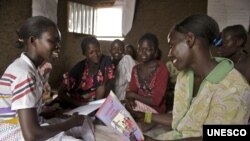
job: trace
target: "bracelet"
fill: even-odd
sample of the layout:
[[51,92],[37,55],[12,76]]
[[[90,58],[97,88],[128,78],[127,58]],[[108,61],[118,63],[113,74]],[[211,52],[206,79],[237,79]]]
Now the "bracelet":
[[144,121],[146,123],[151,123],[152,116],[152,112],[145,112]]

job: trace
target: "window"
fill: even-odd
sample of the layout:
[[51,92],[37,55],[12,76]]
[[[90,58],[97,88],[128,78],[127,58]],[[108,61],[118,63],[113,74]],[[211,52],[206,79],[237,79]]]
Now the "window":
[[123,39],[122,34],[122,7],[116,6],[117,7],[100,8],[96,8],[82,4],[73,2],[69,2],[68,5],[68,31],[70,32],[82,34],[86,34],[93,35],[97,36],[98,39],[107,40],[119,39]]
[[84,34],[93,34],[94,16],[95,9],[92,7],[85,5],[77,3],[71,2],[69,2],[68,5],[68,31],[70,32]]
[[99,37],[122,37],[122,11],[121,7],[117,7],[113,8],[100,8],[96,10],[96,18],[95,31],[95,35]]

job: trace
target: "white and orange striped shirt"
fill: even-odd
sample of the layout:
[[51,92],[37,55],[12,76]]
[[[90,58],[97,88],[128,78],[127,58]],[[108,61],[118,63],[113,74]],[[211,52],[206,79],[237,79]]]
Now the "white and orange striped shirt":
[[40,113],[42,104],[42,99],[41,101],[43,87],[42,78],[39,73],[38,70],[29,58],[23,53],[22,52],[21,57],[20,57],[15,60],[12,64],[10,64],[0,79],[0,120],[4,120],[14,118],[12,117],[17,117],[16,110],[21,109],[32,108],[36,108],[38,113]]

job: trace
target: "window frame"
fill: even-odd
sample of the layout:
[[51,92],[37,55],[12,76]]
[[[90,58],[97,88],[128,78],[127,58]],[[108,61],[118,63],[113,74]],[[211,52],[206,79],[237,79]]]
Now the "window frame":
[[[67,21],[67,30],[69,33],[78,34],[89,35],[93,35],[97,37],[98,39],[103,40],[108,40],[119,39],[123,40],[124,38],[122,34],[122,26],[123,22],[122,13],[122,7],[116,6],[113,8],[121,8],[121,22],[120,29],[121,34],[119,35],[107,35],[98,36],[97,33],[97,23],[95,22],[98,22],[97,19],[98,18],[96,14],[97,14],[97,9],[112,8],[112,6],[99,7],[95,7],[87,4],[71,1],[68,1],[67,4],[67,16],[68,14]],[[83,17],[81,15],[80,20],[81,21],[77,20],[79,17],[77,12],[75,15],[71,15],[75,13],[72,12],[80,11],[77,9],[79,8],[81,7],[82,11],[84,11],[83,8],[86,7],[94,9],[90,12],[92,12],[92,21],[89,21],[85,22],[86,25],[90,23],[90,26],[88,27],[84,26],[82,20],[82,19],[87,18],[85,17],[87,16]],[[90,31],[91,32],[84,32],[86,31],[85,29],[87,28],[91,28]],[[79,25],[80,25],[80,29],[77,29]],[[73,16],[77,16],[76,20],[75,18],[75,17]],[[78,8],[76,9],[73,8],[76,7]],[[80,15],[82,14],[81,12]],[[73,23],[76,22],[78,23]],[[76,5],[78,6],[75,6]],[[85,14],[86,16],[86,13]]]

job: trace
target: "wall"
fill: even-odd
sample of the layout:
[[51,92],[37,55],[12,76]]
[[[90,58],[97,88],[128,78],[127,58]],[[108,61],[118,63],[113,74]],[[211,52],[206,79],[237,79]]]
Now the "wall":
[[205,14],[207,9],[207,0],[194,0],[187,2],[187,0],[137,0],[137,3],[135,16],[133,26],[131,30],[127,36],[125,40],[125,42],[133,44],[136,48],[137,42],[142,35],[146,32],[151,32],[157,35],[157,36],[159,40],[159,46],[162,52],[162,61],[166,62],[168,60],[167,57],[168,50],[167,39],[167,35],[170,29],[175,23],[188,16],[194,14],[202,13]]
[[[158,36],[161,50],[162,50],[162,59],[165,63],[167,60],[168,46],[166,42],[166,38],[170,28],[173,24],[187,16],[192,14],[201,13],[206,13],[207,5],[207,0],[192,0],[192,3],[185,0],[137,0],[136,11],[133,26],[131,30],[125,39],[125,43],[130,43],[137,47],[137,41],[143,33],[148,32],[154,33]],[[0,76],[6,68],[15,58],[19,56],[22,50],[19,50],[14,47],[17,37],[14,30],[18,29],[24,20],[31,16],[31,0],[0,0]],[[82,39],[85,35],[73,34],[67,32],[67,0],[58,0],[58,25],[60,30],[62,34],[62,46],[60,56],[58,60],[52,63],[54,68],[51,74],[50,81],[53,88],[57,88],[62,80],[62,74],[67,71],[75,64],[83,58],[81,53],[80,44]],[[110,42],[104,41],[100,41],[102,51],[106,54],[110,54],[108,53]]]
[[[59,0],[58,5],[58,25],[62,35],[62,39],[61,46],[62,44],[59,60],[54,63],[53,65],[55,69],[51,74],[51,78],[50,80],[54,87],[58,87],[59,84],[62,80],[62,74],[66,72],[78,62],[84,58],[84,57],[81,52],[81,46],[80,48],[81,41],[86,35],[77,34],[75,33],[71,33],[67,32],[67,19],[66,21],[67,15],[67,1],[69,0]],[[101,50],[102,50],[104,54],[109,54],[108,50],[109,48],[110,42],[100,41],[101,46]],[[73,1],[79,2],[79,0],[75,0]]]
[[19,28],[24,20],[31,16],[31,8],[32,0],[0,0],[0,75],[3,75],[2,74],[8,65],[16,58],[20,56],[20,53],[24,50],[22,50],[15,48],[15,43],[17,40],[16,30]]

